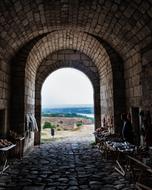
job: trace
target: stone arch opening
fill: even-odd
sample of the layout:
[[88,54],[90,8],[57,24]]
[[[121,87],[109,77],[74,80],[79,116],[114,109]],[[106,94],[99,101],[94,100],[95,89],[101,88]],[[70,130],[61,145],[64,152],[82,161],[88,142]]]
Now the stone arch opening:
[[78,51],[69,49],[67,50],[62,50],[55,52],[48,56],[49,57],[45,60],[43,62],[39,67],[37,71],[35,87],[35,92],[36,90],[35,97],[35,114],[39,129],[39,130],[40,131],[35,134],[35,144],[39,144],[40,142],[41,118],[41,90],[43,83],[48,76],[53,72],[61,68],[73,68],[78,70],[84,73],[89,79],[92,84],[94,93],[94,106],[95,124],[95,128],[97,128],[101,126],[101,117],[100,96],[100,85],[99,74],[97,69],[93,62],[84,54]]
[[[118,107],[114,107],[114,103],[117,102],[120,97],[124,100],[124,95],[123,90],[125,89],[120,89],[118,84],[114,82],[114,78],[123,81],[124,79],[120,72],[123,71],[123,62],[119,60],[119,56],[105,41],[105,43],[97,38],[86,33],[80,32],[73,32],[73,30],[64,30],[60,31],[55,31],[49,34],[44,35],[31,41],[30,46],[28,43],[26,48],[20,52],[21,64],[17,61],[18,66],[17,70],[21,70],[24,72],[17,72],[17,76],[13,77],[14,84],[11,86],[14,86],[21,79],[24,84],[19,86],[20,90],[20,94],[13,93],[13,95],[19,99],[21,103],[18,105],[18,113],[21,117],[19,124],[16,122],[16,126],[23,134],[25,131],[25,114],[35,114],[37,119],[41,116],[36,112],[35,105],[38,106],[40,105],[34,100],[37,95],[36,86],[37,78],[40,73],[39,71],[40,67],[44,67],[45,63],[49,60],[49,56],[54,55],[57,51],[66,50],[71,50],[77,53],[77,51],[85,55],[92,61],[92,65],[85,65],[83,61],[79,61],[79,64],[73,61],[74,66],[81,68],[88,75],[93,76],[92,73],[98,73],[98,77],[95,77],[94,81],[95,91],[98,95],[97,102],[96,104],[98,112],[94,114],[98,116],[98,126],[101,126],[101,120],[104,115],[110,116],[114,116],[114,123],[117,123],[119,114],[120,111],[125,108],[124,101],[120,103]],[[52,64],[55,68],[57,62],[64,63],[61,65],[67,65],[66,61],[57,57],[56,61]],[[28,137],[27,136],[28,141],[24,143],[30,145]],[[39,140],[35,140],[36,144],[40,141]],[[40,139],[36,137],[38,135],[34,135],[36,139]],[[16,106],[16,102],[12,103]],[[23,110],[20,114],[19,110]],[[68,66],[71,64],[69,61]]]
[[[94,112],[94,90],[92,80],[91,82],[90,77],[83,72],[77,67],[77,69],[67,64],[62,63],[62,66],[50,73],[44,81],[42,85],[41,92],[41,130],[39,130],[41,138],[40,139],[41,142],[50,141],[51,135],[49,130],[43,128],[45,122],[49,122],[55,126],[55,138],[76,137],[81,137],[79,138],[86,137],[91,142],[95,140],[93,133],[95,129],[94,120],[95,115]],[[78,128],[77,124],[82,121],[82,126]],[[84,118],[84,116],[91,117],[92,119],[88,118]],[[51,115],[46,115],[47,112]],[[72,52],[68,50],[68,53]]]

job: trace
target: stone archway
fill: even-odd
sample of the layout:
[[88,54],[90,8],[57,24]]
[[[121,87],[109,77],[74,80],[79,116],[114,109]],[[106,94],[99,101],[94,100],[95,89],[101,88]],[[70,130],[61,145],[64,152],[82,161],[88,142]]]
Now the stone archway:
[[[97,87],[94,85],[94,91],[100,96],[94,100],[99,100],[95,104],[97,108],[94,110],[99,110],[101,111],[97,111],[96,115],[100,115],[100,119],[95,120],[101,121],[95,126],[100,126],[102,117],[106,114],[108,116],[114,116],[114,122],[115,126],[118,126],[117,120],[118,122],[119,112],[125,109],[124,101],[120,101],[119,106],[114,106],[118,99],[124,100],[124,88],[120,89],[118,84],[114,80],[122,81],[122,85],[124,80],[124,79],[122,74],[118,74],[123,70],[123,64],[118,54],[105,42],[100,40],[94,36],[85,33],[79,32],[75,32],[68,30],[63,30],[44,35],[32,41],[27,45],[27,49],[23,49],[20,53],[19,60],[21,59],[21,64],[17,60],[18,66],[14,68],[20,72],[15,72],[15,75],[12,81],[15,83],[11,86],[17,85],[17,81],[22,81],[23,85],[19,85],[19,94],[14,93],[14,99],[13,105],[16,106],[16,98],[21,102],[18,106],[18,114],[20,117],[18,124],[16,121],[16,128],[24,134],[25,128],[25,123],[24,119],[26,114],[35,114],[35,101],[35,94],[37,77],[39,72],[39,67],[47,62],[50,56],[57,52],[57,51],[70,49],[76,52],[78,51],[88,57],[91,61],[92,65],[90,66],[81,61],[81,67],[74,63],[73,67],[77,67],[89,76],[94,76],[88,73],[99,73],[95,80],[94,84],[98,84]],[[25,150],[29,145],[31,146],[33,140],[27,137],[27,141],[25,141]],[[66,61],[61,59],[56,59],[56,62],[64,61],[64,65]],[[37,114],[37,118],[39,121],[39,114]],[[37,141],[36,144],[40,141],[38,139]],[[99,105],[102,109],[100,110]],[[24,71],[21,73],[20,71]]]
[[[151,80],[152,76],[151,72],[152,34],[152,27],[151,0],[137,0],[133,1],[127,0],[123,1],[101,0],[94,0],[68,1],[64,0],[60,1],[46,0],[9,0],[5,1],[0,1],[0,93],[0,110],[4,110],[6,122],[3,133],[8,133],[10,128],[20,133],[24,133],[25,129],[25,114],[29,112],[35,113],[35,81],[39,65],[52,53],[62,49],[71,49],[80,51],[89,56],[92,61],[96,66],[99,72],[101,114],[113,112],[114,116],[114,122],[117,127],[117,119],[120,111],[124,110],[127,111],[132,107],[137,107],[143,110],[150,110],[152,116],[152,108],[151,103],[152,95]],[[120,85],[117,83],[122,81]]]
[[94,104],[95,124],[95,128],[97,128],[101,126],[101,117],[100,96],[100,85],[99,74],[97,68],[87,56],[77,51],[73,50],[60,50],[50,55],[39,67],[37,71],[36,81],[35,86],[35,92],[36,90],[35,97],[35,114],[39,129],[35,136],[35,145],[40,143],[41,123],[41,91],[42,85],[45,80],[49,74],[60,68],[68,68],[66,67],[74,68],[83,72],[90,80],[93,86],[94,94]]
[[106,104],[104,109],[108,112],[114,113],[113,112],[112,98],[113,90],[113,86],[112,82],[113,80],[111,63],[110,58],[106,50],[98,40],[91,36],[90,35],[79,32],[79,33],[76,32],[63,30],[63,31],[54,32],[43,38],[34,46],[29,55],[27,59],[27,62],[25,70],[25,76],[26,80],[25,87],[26,91],[24,92],[29,96],[25,97],[25,101],[29,105],[25,111],[33,111],[31,102],[33,102],[34,93],[35,89],[34,82],[31,83],[31,81],[34,81],[36,77],[36,73],[39,66],[47,57],[50,54],[58,50],[67,49],[72,49],[77,50],[85,54],[90,58],[97,68],[99,73],[100,86],[104,86],[103,91],[108,93],[103,93],[106,95],[102,97],[106,102]]
[[[58,50],[71,49],[79,51],[88,56],[97,68],[99,73],[99,77],[100,89],[102,85],[104,90],[102,98],[104,103],[98,105],[101,105],[103,110],[103,114],[105,113],[108,115],[114,115],[113,102],[113,85],[112,83],[113,79],[111,65],[109,57],[106,51],[102,46],[100,42],[93,37],[87,34],[81,33],[82,32],[77,33],[77,32],[63,30],[63,31],[54,32],[49,34],[38,41],[33,47],[28,56],[25,69],[25,94],[24,98],[25,106],[25,114],[35,114],[34,104],[35,90],[35,84],[36,76],[38,68],[47,57]],[[101,92],[100,95],[101,98]]]

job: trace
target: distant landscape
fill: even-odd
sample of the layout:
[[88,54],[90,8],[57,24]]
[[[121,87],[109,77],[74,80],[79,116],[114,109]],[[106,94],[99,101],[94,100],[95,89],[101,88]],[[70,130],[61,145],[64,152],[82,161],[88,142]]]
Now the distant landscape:
[[68,106],[70,105],[64,106],[57,106],[49,108],[43,108],[42,111],[42,121],[41,126],[42,124],[41,133],[41,137],[42,141],[46,141],[51,139],[50,128],[54,128],[55,130],[55,137],[58,138],[70,136],[80,133],[82,133],[80,135],[88,133],[92,134],[92,133],[94,129],[94,109],[92,105],[74,105]]
[[59,107],[46,108],[42,108],[42,116],[45,117],[49,117],[47,116],[54,117],[77,117],[92,118],[93,120],[94,116],[94,110],[93,106],[89,105],[77,105],[75,106],[70,106],[64,107],[66,106],[62,107],[63,106]]

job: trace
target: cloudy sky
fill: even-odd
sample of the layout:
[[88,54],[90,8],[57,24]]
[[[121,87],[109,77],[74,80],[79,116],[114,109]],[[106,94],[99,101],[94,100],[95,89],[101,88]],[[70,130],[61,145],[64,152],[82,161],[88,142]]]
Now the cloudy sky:
[[60,69],[54,72],[50,75],[48,77],[45,81],[43,85],[41,93],[42,97],[42,107],[52,107],[58,105],[70,105],[89,104],[93,104],[93,90],[92,85],[90,81],[86,75],[79,71],[75,69],[67,68],[63,68],[65,69]]

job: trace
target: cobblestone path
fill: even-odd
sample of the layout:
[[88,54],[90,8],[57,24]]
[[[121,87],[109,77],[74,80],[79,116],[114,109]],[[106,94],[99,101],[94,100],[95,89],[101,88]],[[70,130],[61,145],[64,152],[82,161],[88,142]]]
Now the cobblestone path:
[[4,175],[0,177],[0,190],[4,189],[15,190],[76,190],[80,189],[85,190],[91,189],[92,190],[113,190],[117,189],[124,190],[129,190],[134,189],[133,184],[129,184],[123,177],[114,170],[114,164],[110,161],[103,159],[101,154],[96,147],[93,147],[90,142],[87,138],[80,139],[76,138],[58,141],[54,141],[47,144],[43,144],[39,147],[35,147],[33,151],[22,159],[14,161],[10,168]]

